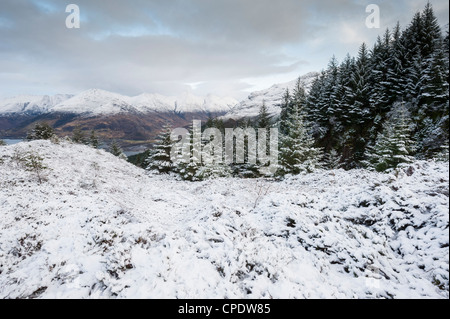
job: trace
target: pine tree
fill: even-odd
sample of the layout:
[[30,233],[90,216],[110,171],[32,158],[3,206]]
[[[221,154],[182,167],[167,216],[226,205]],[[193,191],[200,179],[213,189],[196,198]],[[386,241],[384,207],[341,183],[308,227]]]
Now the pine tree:
[[402,98],[405,98],[406,80],[406,70],[409,62],[405,59],[406,55],[405,40],[402,34],[400,23],[398,22],[393,32],[390,66],[388,74],[391,84],[392,101],[397,102],[402,100]]
[[370,101],[371,82],[372,78],[371,79],[370,57],[369,52],[365,43],[363,43],[359,50],[358,58],[356,62],[355,70],[352,75],[353,87],[354,88],[353,95],[353,103],[349,109],[352,124],[359,126],[368,124],[374,116],[374,108]]
[[92,130],[89,139],[89,145],[94,148],[96,149],[99,148],[100,144],[98,139],[94,130]]
[[341,157],[337,151],[333,149],[328,153],[324,155],[324,167],[328,168],[329,169],[337,169],[341,167]]
[[379,37],[372,51],[371,58],[371,62],[372,82],[373,84],[370,95],[370,102],[373,106],[375,116],[384,114],[389,108],[395,100],[395,93],[393,92],[390,69],[392,64],[391,35],[389,30],[387,29],[383,38]]
[[[260,176],[259,169],[261,166],[259,161],[254,162],[253,159],[257,159],[257,146],[249,144],[249,137],[247,132],[255,132],[255,140],[257,135],[255,128],[249,123],[243,123],[239,128],[244,136],[238,136],[237,138],[242,139],[244,144],[244,154],[243,163],[238,163],[235,155],[233,158],[233,166],[232,164],[233,175],[243,178],[256,178]],[[233,137],[233,149],[237,150],[237,139],[235,141]],[[266,143],[266,147],[268,147],[268,143]],[[267,135],[268,130],[266,130]]]
[[232,177],[232,171],[230,167],[223,163],[214,162],[210,163],[206,163],[202,165],[199,169],[196,174],[196,178],[199,180],[206,180],[210,179],[223,178]]
[[410,116],[403,103],[394,108],[384,126],[383,130],[379,135],[373,148],[369,152],[369,160],[371,167],[381,172],[392,168],[396,168],[400,163],[410,163],[414,161],[415,143],[411,137],[411,124],[409,121]]
[[441,151],[437,154],[435,158],[437,161],[444,162],[449,162],[449,142],[447,139],[444,144],[444,145],[441,146]]
[[423,109],[425,107],[427,112],[430,117],[435,118],[435,113],[440,111],[441,106],[447,102],[449,98],[449,94],[448,71],[445,53],[444,52],[442,43],[425,62],[420,80],[421,89],[420,93],[419,102]]
[[0,146],[6,146],[7,145],[5,141],[1,139],[0,140]]
[[422,19],[422,24],[419,35],[421,39],[421,53],[422,57],[427,58],[431,56],[435,53],[436,49],[440,47],[441,35],[441,30],[433,9],[431,4],[429,1],[426,6],[421,15]]
[[[320,116],[319,109],[319,105],[322,103],[323,93],[322,93],[324,85],[325,78],[325,74],[321,73],[313,82],[310,90],[306,104],[306,119],[311,123],[312,127],[312,131],[314,136],[319,136],[320,128],[319,121],[317,120]],[[293,112],[292,110],[293,108],[291,104],[290,111],[287,115],[285,120],[286,124],[285,125],[286,129],[281,132],[285,135],[289,134],[288,127],[289,120]]]
[[37,123],[32,131],[28,133],[27,138],[27,140],[31,141],[32,140],[49,140],[55,135],[54,130],[48,123]]
[[283,96],[283,102],[281,105],[281,110],[279,122],[279,130],[281,134],[286,134],[288,133],[287,126],[288,119],[291,113],[292,107],[292,100],[289,89],[286,89],[286,90]]
[[86,144],[86,138],[84,133],[78,125],[77,127],[75,127],[72,133],[72,138],[71,138],[74,143],[81,144]]
[[321,156],[321,150],[314,147],[314,139],[309,135],[304,115],[297,105],[295,105],[288,123],[289,127],[289,134],[281,138],[280,155],[280,168],[279,173],[280,175],[293,174],[298,174],[302,172],[310,172],[319,167],[319,163]]
[[171,151],[174,143],[171,139],[172,128],[167,124],[163,128],[161,134],[157,138],[155,144],[153,148],[150,152],[150,154],[146,162],[148,163],[147,170],[151,171],[155,171],[162,174],[167,174],[174,170],[174,165],[171,159]]
[[352,75],[355,71],[356,66],[355,60],[348,54],[342,63],[339,68],[338,79],[338,83],[336,88],[334,105],[335,103],[335,116],[337,117],[337,121],[343,128],[341,133],[343,132],[345,127],[349,126],[351,124],[350,109],[353,102],[353,90],[354,90],[353,86]]
[[266,128],[266,129],[270,128],[271,124],[271,117],[268,112],[268,109],[264,100],[263,103],[260,109],[258,117],[258,127],[261,128]]
[[119,157],[120,159],[127,160],[127,156],[124,153],[122,149],[117,142],[117,141],[114,140],[111,144],[109,148],[109,152],[115,156]]
[[[196,181],[200,180],[197,174],[201,166],[201,139],[194,140],[194,132],[197,128],[191,127],[188,134],[186,138],[189,144],[187,148],[189,149],[189,161],[177,161],[178,163],[176,169],[177,172],[183,180],[190,181]],[[201,135],[201,130],[197,131],[199,132],[195,132],[196,135]]]

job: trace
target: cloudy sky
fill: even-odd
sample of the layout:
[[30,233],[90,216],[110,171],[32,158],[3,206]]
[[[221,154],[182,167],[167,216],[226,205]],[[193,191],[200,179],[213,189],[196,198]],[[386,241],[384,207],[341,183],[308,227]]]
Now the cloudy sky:
[[[376,36],[399,21],[406,27],[416,11],[423,9],[428,0],[364,1],[342,0],[140,0],[0,0],[0,98],[22,94],[78,93],[91,88],[98,88],[134,96],[143,92],[176,95],[188,90],[198,94],[210,93],[242,99],[251,91],[266,88],[275,83],[288,81],[310,71],[321,71],[334,53],[340,61],[348,51],[354,55],[362,41],[373,44]],[[78,4],[81,14],[81,29],[66,29],[66,6],[71,3]],[[381,29],[366,28],[366,6],[372,3],[379,5],[381,16]],[[448,0],[430,0],[444,29],[448,23]]]

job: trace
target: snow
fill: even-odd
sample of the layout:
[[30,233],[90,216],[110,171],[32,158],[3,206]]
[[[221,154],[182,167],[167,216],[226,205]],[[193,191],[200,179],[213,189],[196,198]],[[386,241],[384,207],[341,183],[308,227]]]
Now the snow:
[[[259,113],[261,106],[265,103],[268,109],[268,113],[272,116],[278,116],[281,111],[281,105],[283,101],[283,96],[288,88],[291,94],[292,94],[298,80],[294,80],[289,82],[274,85],[268,89],[251,93],[248,98],[237,105],[222,118],[227,119],[231,119],[238,120],[244,118],[251,118],[256,117]],[[304,88],[308,91],[319,74],[315,72],[311,72],[301,77],[300,78]]]
[[139,113],[162,112],[180,112],[184,113],[191,112],[227,112],[239,102],[232,98],[209,95],[205,97],[196,96],[190,93],[185,93],[178,97],[170,97],[157,94],[142,94],[138,96],[131,97],[98,89],[91,89],[74,96],[64,95],[57,95],[52,97],[46,96],[20,96],[0,101],[0,114],[11,114],[31,112],[36,113],[49,113],[56,112],[80,114],[86,114],[91,116],[102,115],[110,115],[130,112]]
[[59,95],[49,96],[24,95],[5,99],[0,101],[0,114],[21,113],[27,113],[36,114],[45,113],[49,111],[52,107],[69,99],[73,96],[60,93]]
[[[449,254],[449,163],[417,162],[386,174],[357,170],[346,172],[342,170],[324,171],[287,178],[283,181],[223,179],[192,183],[180,181],[174,177],[151,175],[103,151],[64,142],[58,145],[45,140],[0,147],[0,298],[333,298],[448,298]],[[46,167],[43,182],[40,186],[34,173],[25,170],[17,159],[29,152],[39,153]]]

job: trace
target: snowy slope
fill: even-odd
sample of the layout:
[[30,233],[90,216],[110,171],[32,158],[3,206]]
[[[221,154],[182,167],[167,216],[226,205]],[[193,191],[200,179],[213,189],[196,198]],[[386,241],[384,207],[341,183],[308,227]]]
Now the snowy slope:
[[119,94],[97,89],[93,89],[81,93],[66,101],[57,105],[51,109],[51,112],[73,113],[78,114],[83,114],[87,113],[95,115],[108,114],[114,114],[130,112],[135,112],[138,110],[128,103],[126,97]]
[[[55,145],[45,140],[0,148],[0,298],[101,298],[105,297],[134,298],[448,298],[449,250],[449,163],[420,162],[389,175],[359,171],[331,171],[290,178],[282,182],[230,179],[191,183],[178,181],[170,177],[148,176],[141,170],[105,152],[79,145],[65,144]],[[17,159],[30,151],[42,155],[46,167],[44,183],[40,186],[34,173],[25,170]]]
[[[280,106],[283,101],[283,97],[287,88],[292,93],[298,80],[294,80],[289,82],[280,84],[273,85],[271,88],[265,90],[253,92],[248,98],[237,105],[222,118],[227,119],[231,119],[238,120],[244,118],[249,118],[256,117],[259,113],[261,107],[264,102],[268,108],[269,113],[274,116],[280,114],[281,110]],[[304,88],[308,91],[311,87],[313,82],[319,74],[317,73],[313,72],[300,77]]]
[[144,113],[149,112],[179,112],[183,113],[196,112],[227,112],[239,102],[232,98],[213,96],[215,95],[208,95],[205,97],[196,96],[190,93],[185,93],[178,97],[173,97],[156,94],[143,94],[135,97],[127,98],[128,102],[136,107],[139,111]]
[[95,115],[110,115],[122,113],[133,112],[147,113],[152,112],[180,112],[184,113],[191,112],[227,112],[239,102],[232,98],[225,98],[209,95],[205,97],[201,97],[188,93],[183,94],[178,97],[169,97],[156,94],[144,94],[134,97],[130,97],[107,91],[96,89],[92,89],[74,96],[64,95],[59,95],[51,97],[47,96],[21,96],[0,101],[0,114],[45,113],[56,112]]

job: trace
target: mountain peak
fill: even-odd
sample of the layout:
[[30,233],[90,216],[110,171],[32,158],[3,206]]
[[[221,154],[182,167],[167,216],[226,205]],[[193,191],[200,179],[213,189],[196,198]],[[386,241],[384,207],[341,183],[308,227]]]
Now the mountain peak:
[[[298,80],[298,79],[287,82],[273,85],[269,88],[264,90],[256,91],[250,94],[247,99],[238,104],[227,113],[223,118],[227,120],[230,119],[238,120],[244,118],[253,118],[257,116],[263,103],[267,106],[269,112],[272,116],[276,116],[280,114],[281,110],[280,106],[286,89],[294,90]],[[315,79],[318,77],[319,73],[315,72],[311,72],[304,75],[299,78],[303,87],[304,87],[307,92],[311,87]]]

